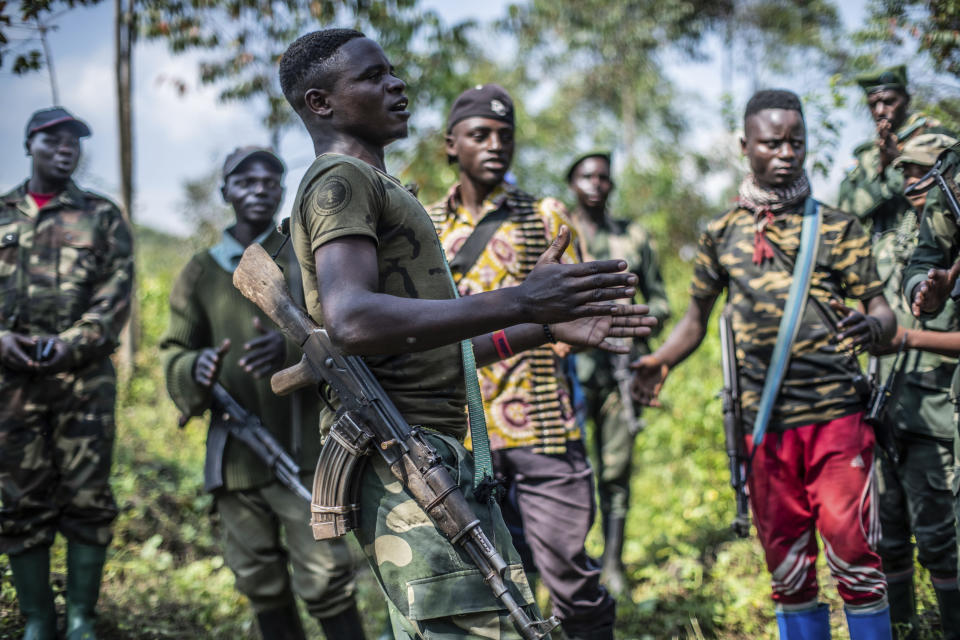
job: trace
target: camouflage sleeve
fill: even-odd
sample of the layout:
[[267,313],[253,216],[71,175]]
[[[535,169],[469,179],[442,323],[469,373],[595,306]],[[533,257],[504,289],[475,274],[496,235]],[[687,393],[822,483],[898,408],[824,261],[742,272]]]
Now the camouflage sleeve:
[[657,254],[652,242],[645,238],[638,245],[639,263],[633,271],[639,278],[639,289],[645,302],[650,308],[650,314],[658,319],[658,324],[651,335],[657,335],[670,315],[670,310],[664,281],[660,269]]
[[89,306],[73,325],[58,336],[71,346],[75,364],[81,364],[97,358],[105,357],[114,351],[119,343],[119,335],[129,315],[134,271],[134,263],[131,233],[118,208],[111,203],[104,201],[102,206],[107,207],[102,219],[104,242],[100,274],[91,296]]
[[920,225],[918,243],[904,271],[903,284],[903,293],[911,301],[914,288],[926,279],[928,271],[932,268],[948,269],[960,255],[960,229],[955,216],[947,206],[942,191],[937,187],[929,192]]
[[868,149],[857,154],[857,164],[845,177],[839,188],[837,209],[853,215],[864,225],[868,225],[870,221],[870,214],[875,207],[891,197],[890,190],[884,179],[884,174],[872,166],[877,162],[874,157],[874,148],[871,144]]
[[[868,300],[883,293],[883,283],[879,278],[869,238],[857,220],[851,217],[844,216],[846,223],[842,225],[831,248],[831,264],[833,271],[840,272],[845,296],[858,300]],[[826,231],[831,225],[827,221],[824,226]]]
[[713,234],[713,223],[701,235],[696,256],[694,262],[694,269],[689,293],[692,297],[713,299],[720,295],[728,284],[729,276],[721,264],[717,253],[716,240]]
[[170,294],[170,323],[160,343],[166,384],[169,395],[181,413],[187,416],[199,415],[209,406],[210,394],[195,382],[193,375],[194,366],[201,350],[212,346],[212,338],[208,320],[197,300],[196,294],[197,286],[202,281],[203,267],[195,256],[177,277]]
[[537,210],[543,220],[548,243],[553,241],[562,225],[566,225],[570,230],[570,242],[564,253],[563,263],[578,263],[583,261],[583,256],[581,255],[579,235],[575,226],[572,222],[565,206],[558,200],[554,198],[544,198],[537,202]]

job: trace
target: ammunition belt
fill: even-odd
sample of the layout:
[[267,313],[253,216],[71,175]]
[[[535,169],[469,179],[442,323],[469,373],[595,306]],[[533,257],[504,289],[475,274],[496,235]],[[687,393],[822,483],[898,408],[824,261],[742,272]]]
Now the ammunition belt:
[[[534,436],[533,450],[538,453],[559,454],[566,452],[567,428],[560,400],[560,382],[557,375],[557,358],[552,348],[545,346],[527,351],[524,355],[530,368],[532,379],[532,400],[528,417],[533,424]],[[540,256],[549,246],[543,221],[536,212],[536,200],[530,195],[516,189],[507,188],[507,203],[511,211],[511,219],[519,226],[522,245],[520,255],[521,279],[525,279],[535,266]]]

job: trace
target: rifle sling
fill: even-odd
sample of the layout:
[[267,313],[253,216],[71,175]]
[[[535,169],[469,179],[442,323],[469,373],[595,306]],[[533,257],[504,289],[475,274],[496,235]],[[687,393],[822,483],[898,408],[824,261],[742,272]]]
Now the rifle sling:
[[495,233],[509,217],[510,211],[506,204],[506,198],[499,208],[483,217],[456,254],[453,259],[449,261],[449,267],[452,273],[462,275],[467,274],[476,263]]

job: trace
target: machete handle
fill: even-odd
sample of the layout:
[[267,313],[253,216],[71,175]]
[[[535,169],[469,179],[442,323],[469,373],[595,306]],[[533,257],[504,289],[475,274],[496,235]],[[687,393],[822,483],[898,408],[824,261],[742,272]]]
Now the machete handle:
[[233,276],[233,284],[241,293],[255,304],[289,337],[301,346],[318,326],[293,299],[287,287],[281,270],[261,245],[254,243],[246,249]]
[[279,396],[287,395],[299,389],[320,383],[321,379],[315,375],[305,356],[298,363],[290,367],[277,372],[272,376],[270,382],[272,391]]

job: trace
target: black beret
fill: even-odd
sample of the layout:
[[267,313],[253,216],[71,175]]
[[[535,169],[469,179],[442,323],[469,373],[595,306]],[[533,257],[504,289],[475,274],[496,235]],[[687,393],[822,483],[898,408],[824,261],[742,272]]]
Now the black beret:
[[482,117],[502,121],[514,126],[514,108],[512,100],[507,92],[496,83],[476,86],[463,92],[454,102],[449,115],[447,125],[447,134],[451,131],[455,124],[462,120],[472,117]]

